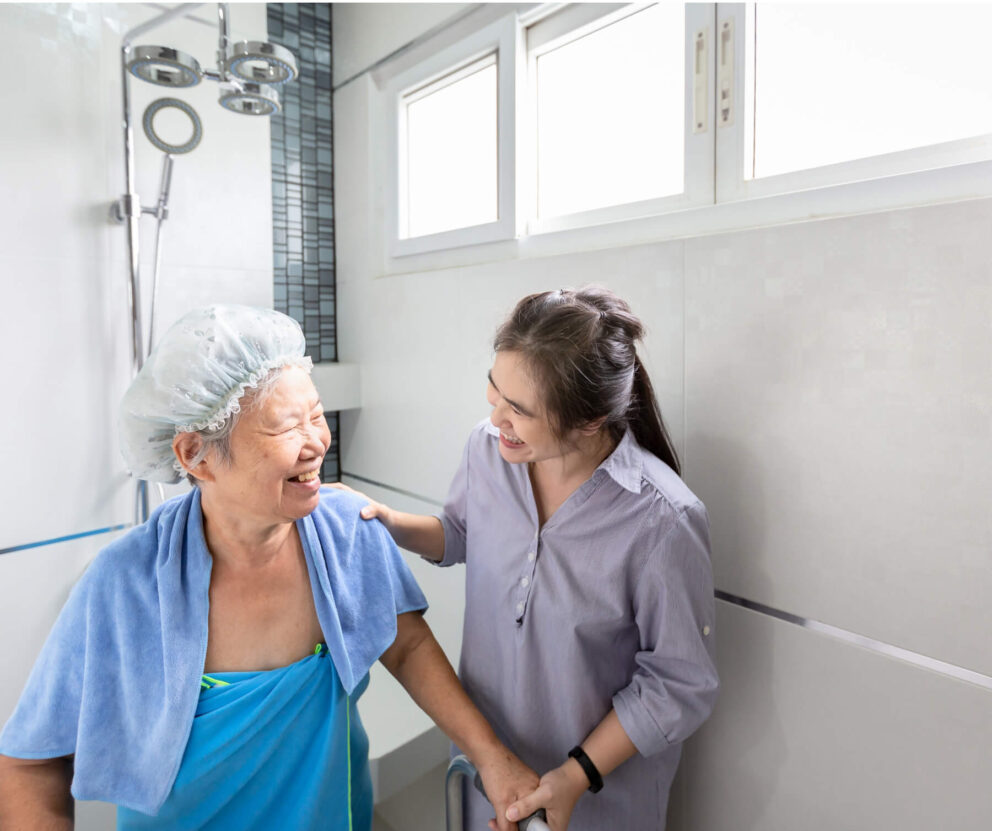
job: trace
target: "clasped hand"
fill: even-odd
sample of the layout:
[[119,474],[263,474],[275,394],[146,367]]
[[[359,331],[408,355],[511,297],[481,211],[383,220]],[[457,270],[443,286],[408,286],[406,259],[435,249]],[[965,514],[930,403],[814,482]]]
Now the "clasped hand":
[[[511,802],[505,810],[505,819],[513,823],[530,815],[543,807],[547,816],[547,822],[552,831],[566,831],[576,803],[588,787],[589,783],[583,770],[573,759],[569,759],[566,763],[545,773],[540,779],[536,788],[529,793]],[[495,820],[490,820],[489,827],[495,831],[503,831],[504,827]],[[493,802],[499,817],[500,807],[494,798]]]

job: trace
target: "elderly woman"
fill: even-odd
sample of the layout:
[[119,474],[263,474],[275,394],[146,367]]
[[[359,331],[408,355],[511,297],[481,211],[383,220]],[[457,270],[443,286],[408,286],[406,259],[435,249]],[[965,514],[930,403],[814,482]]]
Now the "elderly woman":
[[72,797],[117,803],[119,829],[236,828],[369,829],[372,811],[367,739],[355,708],[373,662],[380,659],[418,703],[475,762],[494,801],[500,829],[510,829],[501,810],[536,786],[537,776],[506,750],[468,699],[421,615],[427,603],[384,527],[359,519],[363,499],[321,487],[318,473],[331,440],[297,323],[270,310],[217,306],[188,314],[167,333],[123,399],[121,421],[125,458],[136,477],[175,482],[183,472],[195,486],[188,494],[169,500],[145,523],[104,549],[74,589],[0,738],[0,828],[72,828]]

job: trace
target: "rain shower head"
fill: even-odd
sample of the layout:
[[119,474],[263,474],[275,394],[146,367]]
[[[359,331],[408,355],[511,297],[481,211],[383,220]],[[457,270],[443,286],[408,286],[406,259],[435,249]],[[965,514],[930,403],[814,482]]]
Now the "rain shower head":
[[225,59],[227,70],[239,79],[260,84],[281,84],[295,79],[298,75],[298,71],[295,57],[291,51],[277,44],[257,41],[242,41],[229,46]]
[[281,109],[280,99],[277,91],[268,85],[244,81],[240,81],[236,83],[221,84],[221,94],[218,102],[226,108],[234,112],[251,115],[266,116],[278,113]]
[[155,84],[172,87],[190,87],[200,83],[203,73],[197,60],[190,55],[172,48],[157,46],[139,46],[132,49],[132,57],[127,63],[128,70],[134,75],[142,80]]

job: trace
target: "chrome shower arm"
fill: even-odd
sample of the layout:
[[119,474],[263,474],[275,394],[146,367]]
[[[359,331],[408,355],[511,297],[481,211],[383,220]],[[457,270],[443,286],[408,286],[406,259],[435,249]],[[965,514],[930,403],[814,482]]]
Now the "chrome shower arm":
[[229,4],[225,3],[218,3],[218,23],[219,33],[217,63],[219,80],[223,82],[229,78],[226,69],[226,64],[230,40],[230,21]]

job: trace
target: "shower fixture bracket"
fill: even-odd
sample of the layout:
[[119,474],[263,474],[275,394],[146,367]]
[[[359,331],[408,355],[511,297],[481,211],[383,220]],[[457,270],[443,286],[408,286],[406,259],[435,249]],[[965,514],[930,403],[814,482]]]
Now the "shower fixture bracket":
[[140,205],[136,194],[125,194],[110,205],[110,218],[113,223],[118,224],[123,224],[130,217],[135,217],[144,212]]
[[109,219],[112,224],[120,225],[125,223],[129,216],[150,215],[162,220],[168,219],[170,208],[166,205],[159,205],[155,207],[140,207],[136,209],[136,198],[124,196],[110,204]]

